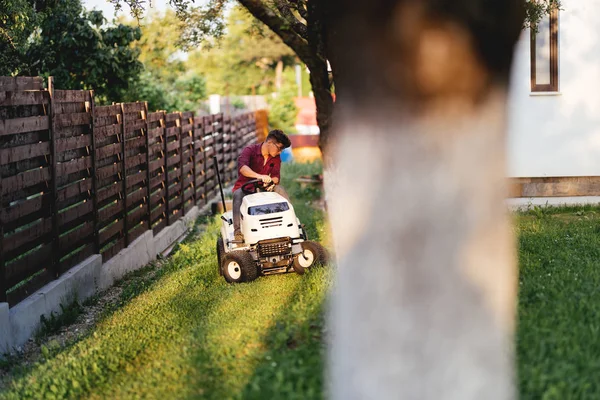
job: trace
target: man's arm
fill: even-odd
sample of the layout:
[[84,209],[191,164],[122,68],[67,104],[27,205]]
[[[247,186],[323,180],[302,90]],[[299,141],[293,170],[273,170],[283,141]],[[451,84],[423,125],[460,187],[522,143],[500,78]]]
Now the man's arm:
[[273,179],[267,175],[263,175],[259,174],[254,171],[247,165],[244,165],[240,168],[239,172],[244,176],[249,178],[258,179],[266,183],[268,183]]

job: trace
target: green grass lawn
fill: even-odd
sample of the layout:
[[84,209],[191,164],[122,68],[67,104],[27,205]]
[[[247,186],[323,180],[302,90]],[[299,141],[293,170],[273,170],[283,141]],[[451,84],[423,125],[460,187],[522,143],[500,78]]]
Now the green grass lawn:
[[[311,399],[324,397],[324,303],[334,275],[330,268],[315,269],[303,277],[293,274],[265,277],[249,284],[229,285],[217,273],[215,246],[219,223],[218,219],[209,219],[205,232],[181,244],[161,268],[149,266],[127,281],[117,307],[108,311],[89,335],[68,347],[43,351],[43,360],[30,367],[13,369],[11,382],[0,392],[0,399],[54,398],[271,399]],[[600,399],[600,340],[600,207],[549,209],[540,208],[515,216],[515,228],[518,238],[520,268],[518,326],[516,343],[520,397],[524,399]],[[292,196],[297,214],[306,225],[310,237],[329,244],[323,214],[310,203],[321,196],[318,188],[300,188],[293,180],[295,176],[319,172],[320,165],[285,165],[283,183]]]
[[[149,280],[137,280],[123,291],[124,304],[102,320],[86,338],[59,352],[45,352],[45,359],[27,370],[16,371],[14,379],[0,395],[4,399],[47,398],[191,398],[224,399],[236,398],[263,399],[268,398],[302,399],[321,398],[323,390],[323,339],[324,323],[323,310],[326,293],[332,279],[332,272],[328,267],[316,269],[303,276],[292,274],[264,277],[250,284],[229,285],[218,275],[215,251],[219,220],[213,219],[200,237],[182,244],[162,269]],[[301,190],[291,179],[299,175],[319,172],[320,165],[285,165],[283,183],[293,197],[296,211],[302,222],[306,224],[309,238],[326,241],[323,213],[313,208],[310,202],[320,197],[319,188]]]
[[600,399],[600,208],[587,206],[553,210],[540,208],[517,216],[517,229],[519,237],[519,304],[517,342],[518,372],[519,389],[522,399]]

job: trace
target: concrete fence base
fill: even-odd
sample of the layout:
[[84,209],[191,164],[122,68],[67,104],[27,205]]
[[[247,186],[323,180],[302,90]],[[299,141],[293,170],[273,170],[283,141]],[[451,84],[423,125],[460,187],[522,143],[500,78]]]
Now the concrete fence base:
[[0,303],[0,355],[17,350],[39,329],[41,315],[49,316],[53,312],[60,313],[60,305],[65,304],[76,298],[81,302],[99,292],[107,289],[129,272],[139,269],[154,260],[178,241],[183,239],[199,215],[210,210],[210,202],[201,209],[194,207],[183,217],[154,236],[150,229],[103,265],[101,254],[91,256],[10,309],[7,303]]

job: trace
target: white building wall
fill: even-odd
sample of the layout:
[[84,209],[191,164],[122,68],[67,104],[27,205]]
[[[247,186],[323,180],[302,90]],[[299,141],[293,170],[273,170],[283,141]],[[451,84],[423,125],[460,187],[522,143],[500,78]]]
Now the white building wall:
[[508,153],[508,177],[585,176],[600,175],[600,0],[562,0],[562,10],[559,14],[559,92],[550,94],[532,93],[530,87],[530,50],[529,31],[524,31],[517,47],[513,68],[509,100]]

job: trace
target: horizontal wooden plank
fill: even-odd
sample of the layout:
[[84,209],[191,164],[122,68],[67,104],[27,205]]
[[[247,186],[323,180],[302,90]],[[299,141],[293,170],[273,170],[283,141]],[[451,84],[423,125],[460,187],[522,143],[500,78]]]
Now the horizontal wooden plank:
[[72,255],[60,262],[59,267],[59,273],[62,274],[70,269],[88,258],[94,254],[94,245],[91,243],[81,249],[76,253]]
[[49,129],[49,116],[31,116],[31,117],[8,119],[0,119],[0,135],[18,134],[37,131],[45,130]]
[[140,189],[139,189],[127,194],[127,202],[128,206],[132,206],[144,200],[147,195],[147,188],[145,187]]
[[167,152],[170,152],[175,150],[179,150],[181,146],[181,143],[178,141],[170,141],[172,142],[168,142],[166,148],[167,146]]
[[70,161],[57,164],[56,168],[56,172],[58,176],[62,176],[68,174],[74,173],[86,169],[90,169],[92,166],[92,161],[91,157],[83,157],[78,159]]
[[166,113],[165,120],[167,122],[171,122],[176,121],[180,119],[180,114],[178,113],[168,113],[167,115]]
[[98,190],[98,202],[100,203],[115,196],[122,191],[122,183],[120,182],[116,182],[114,183],[113,183],[108,186],[103,187]]
[[110,225],[99,233],[99,240],[101,244],[104,244],[111,239],[116,235],[122,233],[124,224],[123,225],[123,220],[120,220]]
[[120,143],[114,143],[97,149],[96,152],[96,156],[98,160],[101,160],[115,155],[120,154],[120,153],[122,149],[122,144]]
[[0,164],[4,165],[6,164],[20,161],[36,157],[45,156],[50,154],[50,142],[43,142],[41,143],[37,143],[21,146],[9,148],[0,149]]
[[145,111],[145,103],[141,102],[136,102],[134,103],[123,103],[122,106],[125,113],[131,113],[136,112]]
[[110,246],[111,247],[108,247],[102,251],[102,258],[104,263],[109,260],[117,254],[118,254],[118,252],[124,248],[124,238],[121,238]]
[[153,161],[150,162],[149,167],[150,172],[153,172],[157,170],[157,169],[164,168],[165,164],[165,160],[166,159],[163,158]]
[[20,286],[16,289],[7,294],[7,300],[10,307],[14,306],[26,298],[34,293],[48,283],[54,279],[49,269],[44,269],[43,272],[37,275],[30,280]]
[[127,122],[125,124],[125,132],[128,133],[136,131],[142,129],[146,129],[147,125],[145,120],[135,120],[137,121]]
[[120,134],[121,130],[120,129],[120,125],[116,124],[112,125],[104,126],[102,127],[94,126],[94,134],[96,141],[99,141],[106,138]]
[[128,238],[130,243],[134,241],[146,231],[148,230],[148,228],[147,223],[139,223],[141,224],[137,224],[134,228],[130,230],[128,234]]
[[107,222],[114,220],[115,215],[119,214],[124,212],[124,204],[123,200],[118,200],[111,203],[105,207],[99,210],[98,215],[98,219],[101,223],[102,227]]
[[60,129],[60,128],[73,126],[80,125],[91,124],[92,120],[91,113],[84,113],[62,114],[55,115],[55,120],[56,128]]
[[149,146],[148,151],[151,161],[155,159],[157,155],[158,156],[162,156],[164,149],[164,145],[161,143],[156,143],[154,144]]
[[190,123],[185,123],[181,125],[181,131],[184,133],[191,132],[193,129],[193,125]]
[[142,136],[131,139],[126,140],[125,145],[126,150],[129,150],[141,147],[145,147],[146,145],[146,137]]
[[181,159],[180,155],[176,154],[178,155],[174,155],[167,158],[167,166],[169,167],[173,165],[179,165],[180,161],[181,163]]
[[85,179],[87,180],[82,180],[70,185],[58,190],[57,201],[61,202],[85,192],[92,190],[92,179]]
[[100,179],[102,179],[110,177],[116,175],[122,171],[122,164],[123,163],[119,162],[107,166],[98,168],[97,171],[96,176]]
[[193,140],[191,136],[184,136],[186,137],[182,137],[181,141],[181,145],[182,147],[186,147],[191,145],[193,144]]
[[[59,212],[58,219],[59,227],[73,221],[93,212],[93,205],[92,201],[87,201],[65,211]],[[92,214],[89,218],[93,218]]]
[[30,77],[20,76],[18,77],[0,77],[0,91],[14,91],[37,90],[43,90],[44,85],[43,82],[43,78],[39,77]]
[[100,106],[95,106],[94,113],[94,118],[99,117],[113,116],[116,115],[121,114],[121,106],[118,104],[114,105]]
[[26,171],[10,177],[3,178],[2,183],[2,193],[3,195],[8,193],[32,186],[51,179],[50,168],[40,168],[35,170]]
[[165,216],[163,215],[166,210],[166,206],[163,202],[163,204],[159,205],[156,209],[152,210],[150,218],[153,223],[159,218]]
[[1,212],[1,217],[0,222],[4,225],[39,211],[44,207],[49,205],[50,201],[50,193],[45,193],[47,194],[30,199],[22,201],[17,204],[7,207],[2,207]]
[[544,177],[522,178],[509,178],[509,197],[560,197],[583,196],[600,196],[600,176],[568,176],[564,177]]
[[181,131],[180,129],[181,128],[176,126],[174,127],[167,127],[165,130],[165,136],[168,137],[175,136],[179,136]]
[[27,255],[11,263],[6,265],[6,271],[7,287],[9,288],[15,285],[33,275],[43,269],[51,266],[52,254],[52,247],[50,244],[46,244]]
[[164,135],[165,128],[161,127],[156,127],[158,128],[153,128],[148,130],[148,134],[151,139],[154,138]]
[[56,139],[56,152],[63,152],[90,146],[92,145],[92,134],[84,135],[60,139]]
[[128,226],[132,226],[142,221],[143,220],[147,220],[148,216],[147,212],[148,208],[147,204],[144,204],[139,207],[136,207],[134,211],[129,214],[128,215]]
[[86,90],[54,90],[53,95],[53,101],[60,103],[75,102],[84,102],[91,101],[90,91]]
[[31,226],[18,232],[4,237],[3,249],[6,253],[17,249],[27,243],[35,240],[52,231],[52,218],[46,218]]
[[159,121],[165,117],[165,113],[163,112],[151,112],[153,113],[149,113],[147,118],[148,122],[154,122]]
[[154,224],[152,228],[152,229],[155,236],[164,229],[167,225],[167,221],[166,217],[161,219],[157,221],[159,222],[155,221],[152,223]]
[[140,154],[133,156],[129,156],[125,159],[126,167],[127,169],[135,167],[142,164],[146,163],[147,159],[146,154]]
[[29,91],[25,92],[17,91],[0,91],[0,106],[9,106],[32,105],[44,105],[49,103],[49,93],[46,91]]
[[194,191],[193,189],[189,189],[184,192],[184,197],[183,195],[184,202],[188,200],[192,197],[194,196]]
[[60,236],[59,241],[59,248],[63,256],[68,249],[72,250],[77,247],[83,242],[89,239],[89,237],[93,235],[94,225],[92,221],[88,221],[66,234]]
[[127,177],[127,187],[128,189],[134,186],[144,182],[147,178],[147,173],[146,171],[142,171],[135,174],[129,175]]

